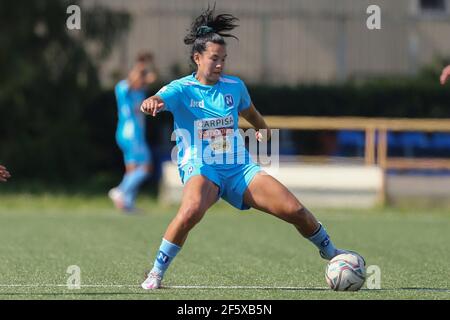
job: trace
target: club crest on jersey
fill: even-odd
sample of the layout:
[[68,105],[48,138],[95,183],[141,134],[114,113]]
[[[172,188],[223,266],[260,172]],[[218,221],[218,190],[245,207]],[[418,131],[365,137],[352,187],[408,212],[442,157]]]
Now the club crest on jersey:
[[224,97],[225,102],[226,106],[230,107],[234,105],[234,103],[233,96],[230,94],[226,94]]

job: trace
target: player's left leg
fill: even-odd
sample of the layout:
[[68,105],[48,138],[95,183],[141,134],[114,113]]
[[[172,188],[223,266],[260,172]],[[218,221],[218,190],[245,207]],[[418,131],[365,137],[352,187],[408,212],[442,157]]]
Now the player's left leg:
[[317,246],[322,257],[329,260],[343,251],[335,248],[324,227],[317,220],[314,216],[286,187],[273,177],[267,174],[260,172],[254,176],[244,194],[244,202],[249,206],[268,213],[274,216],[290,223],[299,231],[301,235],[308,239]]

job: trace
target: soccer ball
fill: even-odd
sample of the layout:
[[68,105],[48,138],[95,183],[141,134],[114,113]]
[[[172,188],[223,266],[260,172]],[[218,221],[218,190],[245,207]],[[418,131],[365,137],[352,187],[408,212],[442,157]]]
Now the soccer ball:
[[355,253],[347,253],[343,254],[339,254],[329,261],[326,268],[325,275],[326,280],[330,288],[335,291],[357,291],[363,286],[366,276],[365,263],[362,257]]

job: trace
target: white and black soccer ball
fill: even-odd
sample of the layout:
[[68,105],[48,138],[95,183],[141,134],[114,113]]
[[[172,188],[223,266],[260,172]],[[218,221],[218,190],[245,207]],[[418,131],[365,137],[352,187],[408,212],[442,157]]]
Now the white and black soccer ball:
[[364,284],[366,277],[365,263],[362,257],[355,253],[344,253],[336,256],[328,262],[325,273],[326,280],[330,288],[335,291],[358,291]]

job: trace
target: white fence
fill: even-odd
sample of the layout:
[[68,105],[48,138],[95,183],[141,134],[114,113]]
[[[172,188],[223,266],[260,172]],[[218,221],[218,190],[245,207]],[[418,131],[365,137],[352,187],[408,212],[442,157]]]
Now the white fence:
[[[366,208],[375,206],[379,203],[383,180],[383,172],[378,166],[354,165],[315,165],[295,163],[282,164],[273,172],[266,170],[266,172],[272,175],[287,187],[305,206],[318,207]],[[162,176],[159,193],[161,202],[165,204],[174,204],[179,203],[182,193],[182,184],[178,172],[177,166],[171,162],[164,162],[162,168]]]

